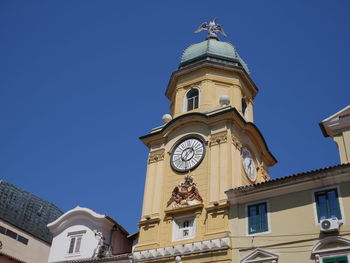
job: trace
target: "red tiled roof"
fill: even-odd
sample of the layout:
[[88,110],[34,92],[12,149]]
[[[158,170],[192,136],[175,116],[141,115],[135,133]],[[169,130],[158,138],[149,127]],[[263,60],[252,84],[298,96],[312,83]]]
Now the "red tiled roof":
[[75,263],[92,262],[101,262],[122,259],[128,259],[131,254],[130,253],[126,253],[124,254],[114,255],[112,256],[100,258],[90,258],[77,260],[69,261],[65,261],[65,263]]
[[282,183],[291,180],[301,177],[307,176],[319,173],[319,172],[335,170],[339,168],[341,168],[350,167],[350,163],[346,164],[341,164],[313,170],[305,172],[293,174],[288,176],[277,178],[271,179],[267,181],[250,185],[242,186],[228,190],[228,191],[225,192],[231,191],[238,192],[248,190],[250,190],[266,186],[278,183]]

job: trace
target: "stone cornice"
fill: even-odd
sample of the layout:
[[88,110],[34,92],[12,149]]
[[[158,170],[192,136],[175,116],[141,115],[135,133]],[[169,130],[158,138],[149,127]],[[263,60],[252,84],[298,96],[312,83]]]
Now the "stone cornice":
[[194,254],[209,252],[212,252],[220,250],[226,250],[230,248],[230,240],[227,236],[223,238],[221,238],[189,243],[172,246],[140,251],[133,252],[133,260],[136,262],[144,261],[153,260],[171,257],[178,256]]
[[175,118],[165,125],[156,131],[141,137],[140,138],[146,146],[150,147],[154,144],[158,143],[165,140],[166,136],[175,130],[176,127],[183,125],[187,125],[191,123],[198,123],[206,126],[209,128],[213,123],[224,122],[233,122],[241,129],[249,135],[247,136],[255,136],[259,150],[263,153],[264,157],[264,162],[268,167],[273,165],[278,162],[269,150],[265,140],[258,128],[254,124],[250,122],[246,122],[236,108],[229,106],[226,107],[220,108],[207,112],[194,112],[183,114]]

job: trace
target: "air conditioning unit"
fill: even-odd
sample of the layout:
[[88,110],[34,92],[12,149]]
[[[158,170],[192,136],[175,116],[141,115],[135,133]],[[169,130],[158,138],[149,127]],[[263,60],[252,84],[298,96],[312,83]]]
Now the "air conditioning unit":
[[321,219],[320,224],[320,228],[322,232],[330,232],[339,231],[340,224],[341,224],[337,218],[331,218],[327,219]]

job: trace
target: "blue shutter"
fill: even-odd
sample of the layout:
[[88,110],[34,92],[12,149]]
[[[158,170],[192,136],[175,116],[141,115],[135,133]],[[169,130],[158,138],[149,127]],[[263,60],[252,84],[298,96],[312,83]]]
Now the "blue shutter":
[[268,230],[267,211],[267,207],[266,203],[262,203],[256,205],[248,206],[248,220],[249,234],[259,233],[260,232],[264,232]]
[[339,203],[337,191],[336,189],[330,189],[332,190],[323,191],[315,193],[316,204],[317,206],[318,221],[329,218],[336,217],[341,220],[341,216]]
[[339,219],[341,219],[340,211],[339,207],[338,196],[336,190],[329,190],[327,194],[329,205],[329,217],[336,217]]
[[264,203],[259,205],[260,222],[260,232],[268,231],[267,213],[267,207],[266,203]]
[[321,193],[317,195],[317,205],[319,217],[319,220],[328,218],[327,205],[326,195],[323,193]]
[[249,234],[255,233],[257,232],[256,217],[257,217],[256,212],[256,207],[254,206],[249,206],[248,208],[248,212],[249,228]]

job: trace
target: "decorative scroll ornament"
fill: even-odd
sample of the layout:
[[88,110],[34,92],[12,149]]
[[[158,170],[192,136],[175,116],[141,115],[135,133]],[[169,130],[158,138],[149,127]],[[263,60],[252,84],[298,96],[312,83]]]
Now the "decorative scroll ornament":
[[215,38],[213,39],[218,39],[217,33],[221,33],[223,36],[227,37],[227,36],[223,30],[223,29],[220,24],[216,24],[216,18],[212,18],[209,23],[205,22],[200,25],[199,28],[193,33],[198,33],[204,30],[207,30],[208,32],[206,39]]
[[240,141],[236,136],[232,134],[232,141],[233,145],[237,148],[236,149],[240,150],[242,149],[242,145]]
[[200,195],[195,182],[193,182],[193,178],[191,175],[187,175],[186,177],[185,175],[185,181],[181,183],[177,186],[174,189],[171,197],[167,203],[167,206],[174,202],[176,203],[173,206],[174,208],[179,207],[197,204],[196,200],[202,202],[203,200],[201,196]]
[[221,133],[213,134],[210,139],[210,146],[218,145],[219,144],[228,142],[227,141],[227,132],[223,132]]
[[164,160],[164,150],[160,150],[160,151],[151,152],[149,155],[148,163],[153,163]]

